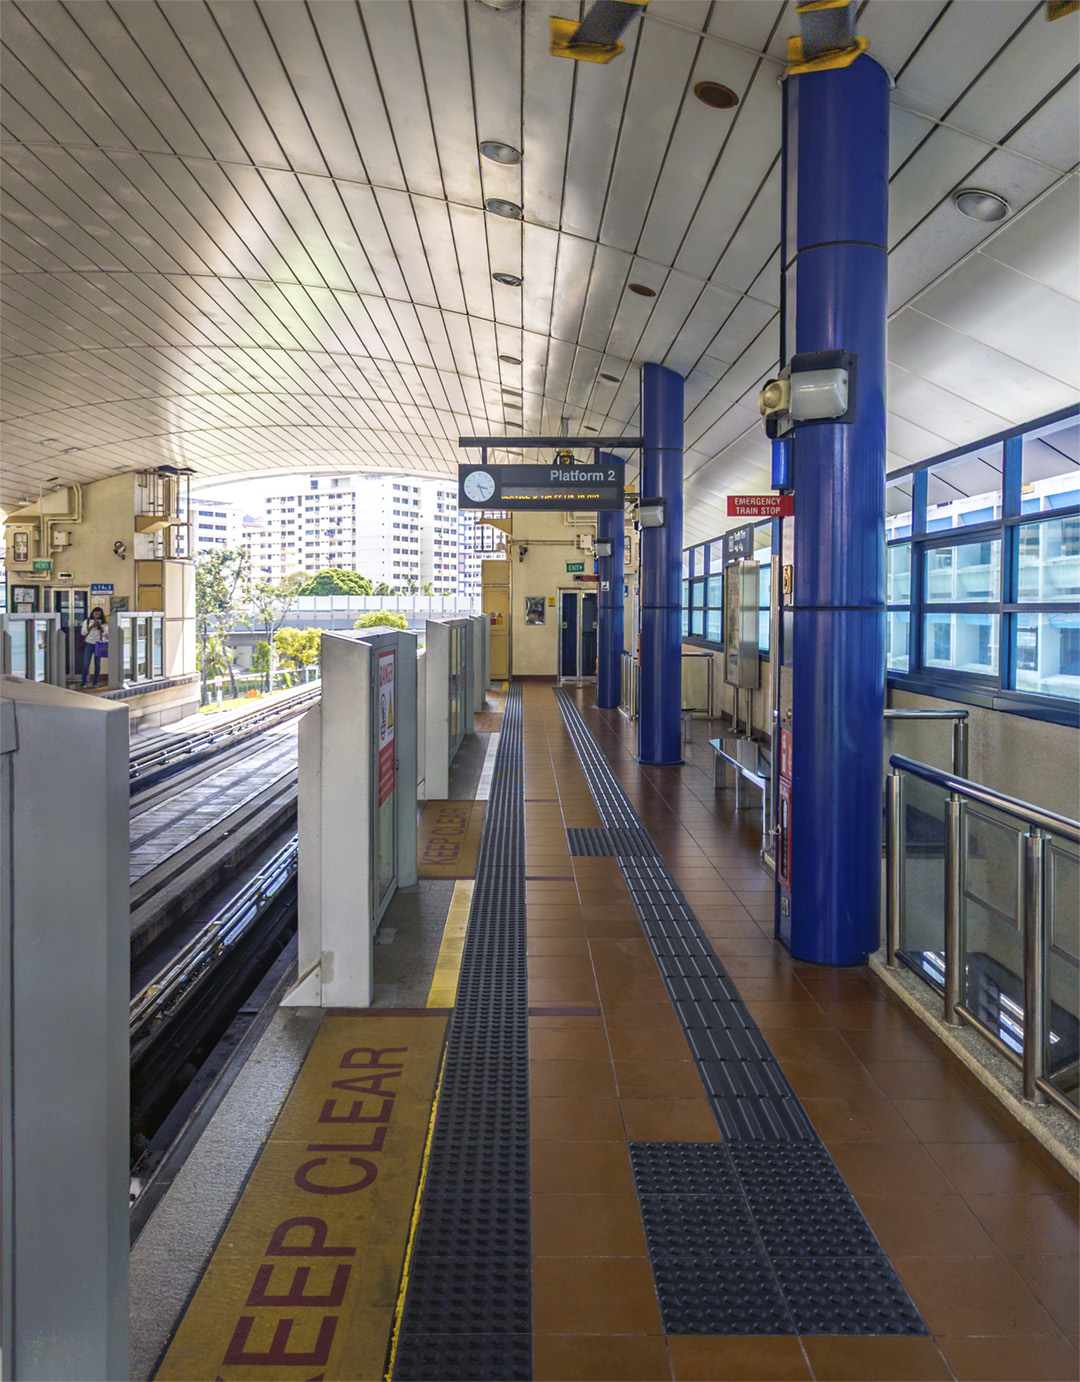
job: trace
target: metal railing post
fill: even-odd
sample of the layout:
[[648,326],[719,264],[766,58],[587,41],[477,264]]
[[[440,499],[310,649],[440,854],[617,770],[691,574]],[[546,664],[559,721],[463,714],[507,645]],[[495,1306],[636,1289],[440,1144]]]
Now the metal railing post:
[[953,775],[967,779],[968,773],[968,725],[966,716],[954,720],[952,727],[952,763]]
[[958,793],[952,791],[946,804],[945,821],[945,855],[944,1020],[949,1025],[960,1026],[956,1011],[960,1002],[963,961],[961,950],[961,937],[964,894],[964,867],[963,834],[965,801]]
[[1023,1046],[1023,1091],[1025,1099],[1037,1103],[1045,1103],[1045,1097],[1037,1087],[1044,1061],[1045,1033],[1044,955],[1045,903],[1044,870],[1046,833],[1036,829],[1024,835],[1022,936],[1023,948],[1024,1041]]
[[897,952],[900,942],[900,930],[903,913],[903,873],[905,852],[904,781],[902,773],[892,770],[886,778],[886,839],[887,843],[886,926],[886,954],[888,968],[898,968]]

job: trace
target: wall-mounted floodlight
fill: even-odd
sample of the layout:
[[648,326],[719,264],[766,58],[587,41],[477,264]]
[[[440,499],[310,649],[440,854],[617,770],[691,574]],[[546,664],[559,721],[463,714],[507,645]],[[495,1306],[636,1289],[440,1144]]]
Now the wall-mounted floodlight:
[[667,505],[667,498],[659,497],[650,499],[642,498],[639,502],[637,519],[641,528],[660,528],[666,525]]
[[610,538],[603,538],[599,537],[595,539],[594,549],[594,553],[597,558],[610,558],[614,556],[614,540]]

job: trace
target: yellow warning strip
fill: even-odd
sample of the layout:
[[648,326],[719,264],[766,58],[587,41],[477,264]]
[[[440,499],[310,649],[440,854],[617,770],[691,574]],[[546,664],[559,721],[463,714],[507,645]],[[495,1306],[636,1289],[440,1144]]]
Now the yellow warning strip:
[[391,1382],[400,1335],[400,1328],[407,1291],[411,1261],[418,1224],[421,1204],[430,1158],[430,1152],[445,1067],[446,1053],[444,1049],[433,1100],[417,1189],[414,1203],[399,1290],[395,1308],[388,1359],[385,1374],[385,1382]]
[[474,887],[474,879],[456,881],[445,926],[441,945],[427,1002],[427,1007],[450,1008],[455,1002],[465,937]]
[[416,1193],[431,1133],[432,1101],[440,1077],[446,1022],[442,1014],[403,1015],[327,1015],[156,1376],[164,1382],[236,1382],[256,1376],[269,1382],[342,1382],[381,1378],[398,1312],[402,1269],[415,1218]]

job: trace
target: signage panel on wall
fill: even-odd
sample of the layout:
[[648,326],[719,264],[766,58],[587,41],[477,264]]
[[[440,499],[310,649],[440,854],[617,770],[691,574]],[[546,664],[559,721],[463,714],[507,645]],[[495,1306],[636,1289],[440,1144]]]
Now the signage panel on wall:
[[90,589],[91,597],[102,596],[111,596],[114,591],[114,583],[92,583]]
[[388,651],[379,653],[378,662],[378,801],[380,808],[393,793],[395,785],[395,651]]
[[772,518],[794,515],[794,496],[789,494],[781,495],[728,495],[727,500],[727,516],[750,518]]
[[459,509],[494,509],[512,511],[545,510],[618,510],[624,506],[625,466],[619,462],[593,466],[522,464],[488,466],[459,464]]

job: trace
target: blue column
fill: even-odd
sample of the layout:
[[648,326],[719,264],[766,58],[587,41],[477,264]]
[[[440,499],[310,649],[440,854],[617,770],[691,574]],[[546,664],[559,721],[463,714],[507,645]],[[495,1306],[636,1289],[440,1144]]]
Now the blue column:
[[666,525],[642,530],[640,547],[640,591],[641,659],[639,689],[639,760],[650,765],[681,764],[681,574],[683,527],[683,419],[684,380],[678,373],[649,362],[641,367],[640,412],[643,441],[640,486],[641,497],[667,499]]
[[831,964],[860,964],[879,944],[881,857],[883,718],[885,687],[885,354],[887,277],[888,77],[869,56],[859,56],[850,67],[795,76],[788,97],[798,158],[789,175],[797,179],[795,351],[844,350],[856,356],[854,421],[798,424],[793,441],[795,575],[792,665],[791,951],[799,959]]
[[[596,705],[601,708],[617,708],[621,701],[622,653],[624,641],[624,568],[625,524],[624,511],[620,510],[600,511],[597,516],[597,538],[611,540],[614,552],[610,558],[597,558],[597,571],[599,576]],[[601,465],[617,458],[600,455]]]

